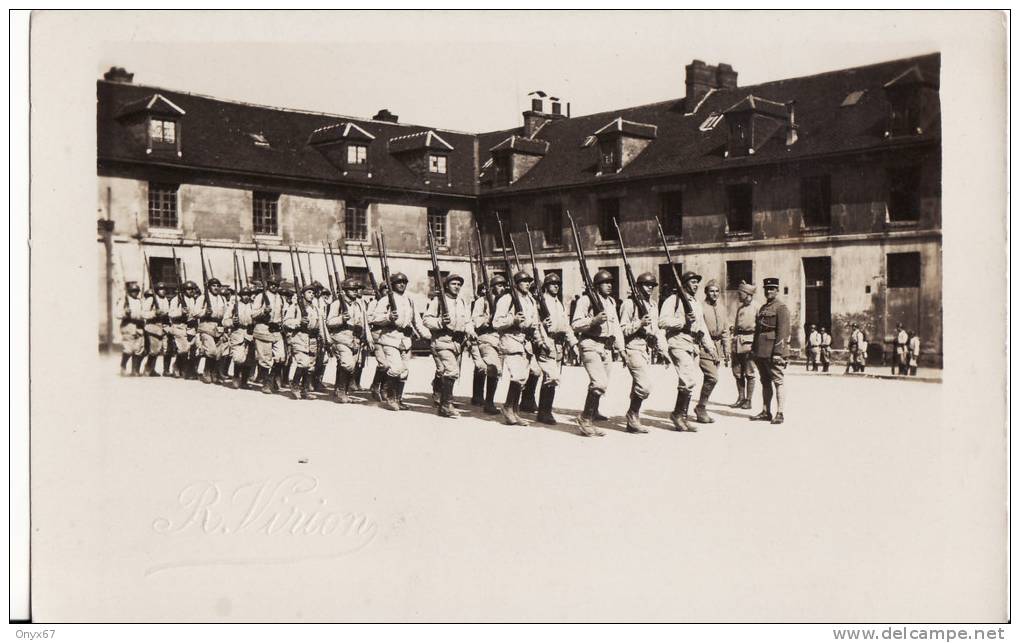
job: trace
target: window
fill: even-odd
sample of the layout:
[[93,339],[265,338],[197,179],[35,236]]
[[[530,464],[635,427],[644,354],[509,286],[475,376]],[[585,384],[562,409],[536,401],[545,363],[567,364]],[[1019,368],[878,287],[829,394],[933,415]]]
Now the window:
[[900,222],[917,221],[920,217],[920,168],[917,166],[888,169],[888,179],[889,187],[887,207],[889,222]]
[[726,190],[727,196],[727,233],[750,233],[752,228],[752,214],[753,210],[752,201],[752,185],[748,183],[727,186]]
[[829,227],[831,215],[831,183],[828,175],[801,178],[801,204],[804,227]]
[[178,272],[180,264],[180,258],[176,263],[172,257],[149,257],[149,269],[151,277],[157,282],[163,282],[169,286],[176,287],[178,283]]
[[[659,297],[660,305],[669,296],[675,292],[676,288],[676,281],[674,278],[673,271],[669,263],[658,265]],[[672,265],[675,267],[677,278],[683,274],[683,264],[678,262]]]
[[908,252],[906,253],[892,253],[887,255],[887,276],[889,288],[920,288],[921,272],[920,252]]
[[365,267],[355,267],[347,266],[344,273],[346,278],[353,278],[358,280],[366,290],[371,291],[371,282],[369,278],[369,270]]
[[435,208],[428,208],[427,217],[427,223],[438,246],[448,246],[449,242],[447,234],[448,226],[447,227],[448,218],[448,214],[447,210]]
[[498,186],[510,185],[512,179],[511,172],[511,160],[509,155],[501,155],[494,158],[494,183]]
[[178,229],[177,201],[178,185],[150,183],[148,197],[148,223],[151,228]]
[[603,172],[615,172],[617,168],[616,147],[616,138],[604,141],[599,144],[600,158],[599,156],[600,170]]
[[705,119],[699,127],[699,130],[704,132],[713,130],[723,118],[724,115],[713,112]]
[[614,241],[618,239],[617,230],[613,223],[614,219],[618,222],[620,211],[618,198],[607,198],[598,200],[599,223],[600,239],[603,241]]
[[726,261],[726,268],[727,290],[736,290],[741,283],[754,284],[753,271],[753,262],[749,260],[742,260],[738,261]]
[[563,243],[563,232],[562,209],[559,203],[547,204],[544,207],[544,241],[546,246],[561,246]]
[[253,194],[253,229],[255,234],[260,235],[278,235],[278,219],[277,215],[279,194],[273,194],[257,192]]
[[262,281],[264,285],[266,280],[275,275],[278,278],[282,277],[280,262],[252,261],[252,268],[251,279]]
[[344,238],[348,240],[360,241],[364,241],[368,239],[367,212],[367,208],[362,205],[348,205],[345,210],[345,215]]
[[367,164],[367,145],[347,144],[347,164],[350,166],[362,166]]
[[920,109],[919,98],[915,92],[907,95],[889,96],[893,103],[890,115],[889,129],[892,136],[909,136],[918,133],[920,126]]
[[444,155],[437,155],[429,154],[429,172],[437,174],[447,174],[447,157]]
[[683,200],[683,195],[681,191],[663,193],[660,197],[660,201],[661,221],[665,235],[669,238],[678,239],[682,238]]
[[157,144],[176,145],[176,122],[174,121],[155,118],[151,118],[149,124],[149,132],[150,144]]

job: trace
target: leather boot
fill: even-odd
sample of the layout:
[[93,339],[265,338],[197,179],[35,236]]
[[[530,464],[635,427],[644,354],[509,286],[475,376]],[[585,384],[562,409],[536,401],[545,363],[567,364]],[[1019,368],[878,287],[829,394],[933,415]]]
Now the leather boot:
[[205,357],[200,359],[203,363],[202,367],[201,382],[208,384],[212,382],[212,374],[213,366],[212,361],[209,357]]
[[262,383],[261,392],[265,394],[271,394],[273,393],[271,372],[269,368],[258,366],[259,377]]
[[481,371],[475,370],[473,373],[471,405],[476,406],[482,406],[484,403],[484,398],[485,380],[486,376],[485,371]]
[[120,371],[119,371],[121,375],[127,375],[127,368],[130,362],[131,356],[129,353],[122,353],[121,357],[120,366]]
[[439,408],[442,403],[442,379],[439,375],[435,375],[431,383],[432,389],[432,402],[434,407]]
[[143,356],[135,355],[131,357],[131,371],[130,375],[136,377],[141,375],[140,370],[143,358]]
[[755,385],[755,380],[747,377],[746,382],[746,391],[743,403],[740,408],[747,410],[751,409],[752,401]]
[[385,400],[385,387],[387,379],[386,370],[381,367],[377,367],[375,373],[371,387],[372,397],[382,404]]
[[784,423],[784,417],[782,412],[777,412],[775,416],[771,421],[771,424],[777,425]]
[[[592,419],[594,421],[606,421],[608,418],[600,413],[599,409],[599,405],[601,400],[601,395],[597,395],[595,398],[593,414]],[[596,427],[596,432],[598,435],[598,431]]]
[[511,381],[509,385],[506,399],[501,411],[507,425],[518,425],[521,421],[516,413],[516,408],[519,403],[522,387],[522,383]]
[[640,418],[640,410],[643,400],[636,395],[632,395],[626,419],[627,425],[627,431],[633,433],[647,433],[648,431],[642,424]]
[[700,423],[705,424],[714,423],[714,419],[708,415],[706,408],[702,404],[698,404],[695,408],[696,421]]
[[524,386],[519,407],[520,411],[528,413],[533,413],[538,410],[536,400],[536,390],[541,377],[534,374],[529,374]]
[[486,414],[493,415],[499,414],[500,412],[496,407],[494,402],[496,391],[498,384],[498,376],[486,375],[486,390],[483,410]]
[[597,435],[592,424],[592,417],[594,413],[594,409],[597,399],[593,392],[589,390],[587,394],[583,411],[576,419],[578,424],[580,435],[587,437],[593,437]]
[[333,395],[336,402],[343,404],[351,402],[348,393],[351,375],[338,364],[337,369]]
[[736,379],[736,386],[738,394],[738,398],[736,402],[730,405],[730,408],[740,408],[744,402],[745,396],[744,389],[745,391],[745,382],[746,378],[742,377]]
[[441,399],[438,414],[443,417],[457,418],[461,414],[454,408],[452,403],[453,391],[455,380],[451,378],[441,378]]
[[386,389],[383,407],[392,411],[401,411],[400,396],[402,395],[403,381],[396,377],[388,377],[385,387]]
[[307,368],[297,368],[292,379],[291,394],[292,398],[296,400],[305,397],[305,391],[304,386],[307,375]]
[[168,353],[163,354],[163,376],[168,377],[172,376],[171,362],[172,356]]
[[156,370],[156,361],[158,357],[154,355],[149,355],[146,361],[145,375],[152,377],[159,377],[160,375]]
[[302,371],[300,386],[300,395],[301,399],[312,399],[312,388],[314,375],[312,370],[308,368],[303,368]]
[[313,372],[312,381],[313,388],[315,392],[325,392],[325,388],[322,382],[322,378],[326,367],[325,359],[320,359]]
[[552,408],[556,390],[555,386],[550,386],[546,385],[541,387],[539,397],[539,406],[538,410],[537,421],[543,424],[550,425],[557,425],[556,420],[552,413]]
[[355,391],[355,392],[363,390],[360,384],[364,366],[363,360],[359,362],[349,380],[348,391]]
[[226,384],[230,381],[229,370],[231,361],[231,357],[228,354],[219,358],[219,367],[218,372],[221,383]]
[[669,416],[676,430],[682,432],[695,432],[698,430],[687,422],[687,413],[691,397],[691,391],[680,389],[677,394],[674,410]]

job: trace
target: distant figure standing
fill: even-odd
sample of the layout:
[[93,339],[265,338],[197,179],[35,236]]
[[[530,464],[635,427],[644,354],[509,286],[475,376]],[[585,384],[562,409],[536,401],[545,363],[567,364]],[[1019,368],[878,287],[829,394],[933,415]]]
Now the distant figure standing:
[[908,348],[909,336],[907,332],[899,322],[896,327],[894,351],[892,369],[892,374],[908,375]]
[[832,337],[827,331],[827,329],[823,327],[820,331],[821,337],[821,351],[820,353],[823,372],[828,372],[831,361],[831,347]]
[[907,332],[909,337],[908,344],[908,359],[909,375],[913,376],[917,376],[918,359],[921,349],[921,345],[919,335],[915,334],[912,330]]
[[821,357],[822,337],[813,323],[809,327],[809,332],[807,338],[807,357],[806,370],[813,371],[817,371]]
[[867,339],[855,321],[852,326],[849,342],[850,359],[848,363],[847,372],[864,372],[865,370],[867,355]]

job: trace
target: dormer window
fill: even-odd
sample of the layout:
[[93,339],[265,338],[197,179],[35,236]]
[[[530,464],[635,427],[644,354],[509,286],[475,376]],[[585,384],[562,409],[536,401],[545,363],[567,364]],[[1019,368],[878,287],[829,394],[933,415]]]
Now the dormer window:
[[498,186],[505,186],[510,184],[512,178],[511,171],[511,157],[507,154],[503,154],[494,158],[493,166],[495,171],[494,184]]
[[443,175],[447,174],[447,156],[445,155],[429,154],[429,172],[435,174],[439,174]]
[[938,88],[937,81],[923,71],[918,64],[903,72],[883,86],[890,105],[886,137],[922,135],[937,117],[938,105]]
[[358,144],[349,144],[347,147],[347,164],[350,166],[363,166],[367,164],[367,146]]
[[495,186],[505,186],[517,182],[541,160],[549,150],[549,142],[538,139],[529,139],[513,135],[490,149],[492,156],[494,168],[492,175],[492,181]]
[[627,121],[619,117],[595,132],[594,136],[598,143],[599,154],[598,171],[599,175],[619,172],[638,156],[656,137],[658,127],[654,125]]
[[600,155],[599,168],[601,172],[615,172],[619,169],[617,165],[617,155],[616,153],[617,141],[614,137],[614,139],[602,142],[599,147]]
[[176,137],[177,125],[176,121],[153,117],[149,121],[149,133],[150,145],[176,145]]
[[727,148],[725,154],[726,158],[735,158],[756,154],[772,138],[783,131],[784,125],[787,132],[786,144],[791,145],[796,142],[796,136],[792,134],[796,129],[793,113],[793,103],[782,103],[752,95],[748,95],[737,103],[725,111],[723,115],[728,125],[729,132]]
[[145,141],[147,154],[182,156],[181,145],[181,123],[186,111],[161,94],[153,94],[123,105],[119,110],[117,118],[135,132],[136,140]]
[[309,137],[308,144],[319,151],[332,164],[341,171],[341,175],[345,175],[348,171],[367,172],[367,179],[372,177],[368,155],[368,149],[375,136],[353,122],[342,122],[321,127],[313,131]]

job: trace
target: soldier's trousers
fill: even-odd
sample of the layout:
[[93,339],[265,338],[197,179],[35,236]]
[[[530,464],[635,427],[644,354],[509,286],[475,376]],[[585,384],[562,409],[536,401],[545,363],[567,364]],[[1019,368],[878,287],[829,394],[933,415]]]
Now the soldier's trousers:
[[121,326],[121,332],[122,354],[128,355],[141,356],[145,355],[146,346],[144,334],[143,330],[136,323],[130,322]]
[[536,362],[543,376],[542,386],[558,386],[562,371],[564,351],[564,343],[560,342],[555,342],[552,344],[555,349],[547,351],[540,351],[536,356]]
[[754,360],[761,377],[762,391],[764,410],[771,410],[771,403],[774,395],[777,405],[776,412],[781,413],[784,407],[784,368],[773,363],[771,358],[754,357]]
[[699,405],[703,406],[708,400],[718,381],[718,364],[709,356],[705,354],[701,354],[699,358],[699,365],[703,375],[701,390],[699,396]]
[[290,337],[290,346],[294,362],[297,368],[312,368],[315,363],[316,355],[318,348],[318,337],[311,335],[305,331],[296,331]]
[[697,352],[693,349],[683,348],[671,346],[668,351],[672,363],[678,377],[678,389],[685,391],[690,392],[697,386],[701,374],[701,370],[696,362],[697,358]]
[[198,333],[198,337],[200,353],[210,359],[217,359],[220,355],[220,334],[217,326],[213,323],[204,322],[199,324]]
[[144,328],[145,350],[148,355],[153,357],[161,355],[165,352],[166,335],[162,325],[146,324]]
[[483,371],[487,370],[487,366],[482,357],[481,351],[479,347],[479,343],[476,341],[471,341],[468,351],[473,363],[474,370],[479,371]]
[[464,349],[458,344],[443,341],[440,345],[433,341],[431,349],[431,353],[435,362],[436,368],[435,376],[451,379],[457,379],[460,374],[460,360]]
[[647,347],[643,343],[627,347],[624,354],[626,365],[632,378],[631,396],[644,400],[648,398],[651,392],[652,386],[651,358]]
[[410,357],[410,350],[388,345],[381,346],[387,371],[387,375],[402,380],[407,380],[409,369],[408,361]]
[[242,328],[238,328],[231,331],[228,336],[228,346],[229,354],[233,363],[239,367],[243,365],[247,359],[248,347],[250,339],[246,329]]
[[581,361],[590,379],[588,390],[598,396],[602,395],[607,391],[610,375],[610,369],[612,362],[612,354],[608,344],[589,338],[583,338],[579,344]]
[[517,382],[523,384],[527,381],[529,375],[533,374],[540,377],[542,371],[530,352],[525,351],[521,352],[507,353],[503,355],[503,365],[511,382]]
[[487,375],[498,378],[503,368],[503,358],[497,346],[487,342],[479,342],[479,352],[486,371]]
[[170,333],[176,345],[176,350],[178,355],[186,355],[192,348],[194,336],[190,332],[186,324],[174,324],[171,328]]
[[821,356],[822,352],[820,347],[809,347],[807,351],[808,361],[807,367],[817,371],[817,367],[821,360]]
[[286,353],[284,342],[281,333],[266,330],[264,325],[262,329],[256,328],[254,335],[258,365],[263,368],[268,369],[272,368],[275,364],[285,361]]
[[749,382],[753,382],[756,378],[756,370],[753,353],[749,352],[743,353],[735,353],[731,355],[731,370],[738,384]]
[[348,373],[354,373],[361,348],[359,344],[350,344],[334,341],[332,344],[333,348],[333,352],[341,369]]

